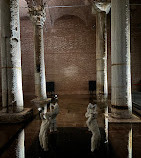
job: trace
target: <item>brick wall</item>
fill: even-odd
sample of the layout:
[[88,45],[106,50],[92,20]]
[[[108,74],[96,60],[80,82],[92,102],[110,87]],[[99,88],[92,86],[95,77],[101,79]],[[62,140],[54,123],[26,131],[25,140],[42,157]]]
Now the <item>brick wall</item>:
[[[96,74],[95,68],[96,70],[95,55],[95,29],[92,28],[92,26],[88,26],[80,19],[74,16],[66,16],[57,20],[52,28],[47,29],[49,30],[44,29],[45,56],[46,72],[46,81],[55,81],[55,87],[56,93],[61,94],[88,94],[88,80],[96,80]],[[21,31],[22,57],[23,79],[23,90],[26,92],[34,92],[34,66],[33,62],[34,56],[33,57],[34,52],[33,43],[33,27],[29,20],[23,19],[25,20],[21,20]],[[27,28],[28,25],[28,30]]]
[[[56,93],[61,94],[83,94],[88,93],[88,80],[96,80],[96,75],[95,52],[95,28],[92,28],[92,25],[88,25],[79,18],[74,16],[64,16],[56,21],[53,27],[44,29],[45,49],[46,77],[47,81],[54,81],[56,86]],[[21,37],[22,59],[23,81],[23,89],[25,94],[30,93],[34,93],[34,63],[33,30],[33,26],[29,18],[21,18]],[[137,15],[141,15],[141,8],[139,6],[135,8],[131,8],[131,52],[132,74],[132,90],[139,90],[138,86],[133,84],[138,84],[141,79],[141,44],[140,45],[141,37],[141,18]],[[108,41],[108,76],[109,92],[111,83],[110,79],[111,77],[110,66],[111,61],[110,44],[110,16],[109,14],[108,27],[109,36]],[[95,24],[95,19],[92,23]]]
[[33,32],[33,26],[30,20],[25,18],[26,19],[21,19],[21,42],[22,58],[22,66],[23,82],[23,91],[27,93],[34,93],[34,49]]
[[86,25],[83,21],[76,17],[72,16],[66,16],[56,21],[56,22],[53,28],[49,29],[47,33],[45,35],[45,54],[47,81],[54,81],[56,86],[56,92],[58,93],[69,94],[73,93],[78,94],[83,94],[88,93],[88,81],[91,80],[96,80],[96,73],[95,68],[96,70],[95,55],[95,29],[92,29],[92,26],[86,26]]
[[139,15],[141,15],[141,6],[131,6],[131,65],[132,81],[132,90],[135,91],[141,91],[141,86],[135,84],[141,84],[141,19]]

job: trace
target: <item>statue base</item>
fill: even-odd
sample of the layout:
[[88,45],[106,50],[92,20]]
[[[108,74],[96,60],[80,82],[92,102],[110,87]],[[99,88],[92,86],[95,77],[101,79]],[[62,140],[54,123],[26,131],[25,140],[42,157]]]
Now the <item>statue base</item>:
[[0,112],[0,123],[20,123],[28,121],[33,118],[33,109],[29,108],[23,108],[25,109],[21,112],[17,113],[5,113],[1,111]]

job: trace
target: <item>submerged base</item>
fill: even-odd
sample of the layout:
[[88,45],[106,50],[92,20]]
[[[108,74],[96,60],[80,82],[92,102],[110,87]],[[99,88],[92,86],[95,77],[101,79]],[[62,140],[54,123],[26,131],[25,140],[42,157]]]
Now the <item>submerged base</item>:
[[110,112],[107,117],[106,115],[107,119],[108,117],[108,122],[111,123],[141,123],[141,119],[135,115],[133,113],[131,118],[124,119],[122,118],[113,118],[112,114]]
[[111,106],[111,115],[113,118],[122,119],[128,119],[132,118],[132,111],[127,109],[123,109],[113,108]]
[[29,108],[25,108],[22,112],[16,113],[2,113],[4,112],[0,111],[0,123],[19,123],[24,122],[30,120],[33,116],[33,109]]

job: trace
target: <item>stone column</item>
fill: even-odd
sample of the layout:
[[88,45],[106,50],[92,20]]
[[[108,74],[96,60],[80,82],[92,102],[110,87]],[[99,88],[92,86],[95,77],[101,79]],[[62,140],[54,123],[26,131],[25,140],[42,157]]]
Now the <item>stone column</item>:
[[97,100],[98,104],[104,103],[107,101],[108,97],[108,89],[107,72],[107,14],[108,14],[110,10],[111,4],[106,2],[94,2],[93,5],[93,14],[96,14],[96,86],[97,84],[96,90]]
[[130,118],[132,115],[132,109],[131,90],[131,82],[130,53],[130,17],[129,4],[129,0],[112,0],[111,3],[111,108],[112,116],[116,118]]
[[21,59],[20,34],[20,30],[19,9],[19,0],[1,0],[1,51],[1,59],[2,79],[2,102],[3,112],[10,113],[16,112],[17,113],[23,111],[23,101],[22,80]]
[[34,27],[34,54],[35,72],[35,93],[36,97],[40,100],[44,100],[47,99],[46,90],[46,86],[45,71],[44,54],[44,44],[43,33],[43,29],[44,23],[46,19],[46,14],[44,6],[44,4],[32,3],[34,2],[29,4],[28,2],[29,10],[30,17],[33,23]]

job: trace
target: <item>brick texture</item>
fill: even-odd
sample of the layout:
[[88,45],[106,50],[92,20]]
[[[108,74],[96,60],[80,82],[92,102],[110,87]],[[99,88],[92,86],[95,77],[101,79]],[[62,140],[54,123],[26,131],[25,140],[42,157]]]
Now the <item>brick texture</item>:
[[[46,81],[55,81],[55,87],[56,93],[61,94],[88,94],[88,80],[96,80],[96,65],[95,61],[96,51],[96,40],[95,27],[93,27],[95,24],[95,17],[86,20],[87,22],[79,18],[80,16],[67,15],[61,14],[63,17],[56,19],[50,27],[45,26],[44,29],[45,57],[46,73]],[[24,94],[34,93],[34,51],[33,30],[33,26],[27,15],[23,13],[21,15],[21,38],[22,60],[23,82],[23,88]],[[135,90],[140,91],[140,86],[136,85],[141,82],[141,45],[140,43],[141,39],[141,19],[139,15],[141,14],[141,9],[141,6],[131,7],[131,52],[132,74],[132,90],[135,91]],[[108,77],[109,91],[110,93],[111,77],[111,64],[110,41],[110,15],[108,15]],[[67,14],[66,10],[64,14]],[[88,15],[84,16],[88,18]]]

